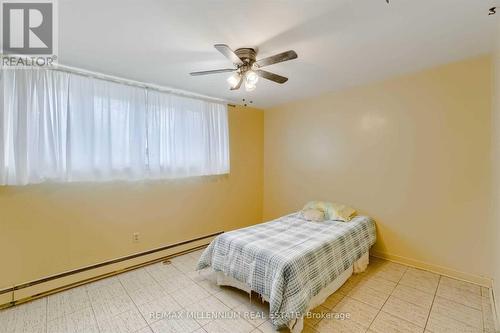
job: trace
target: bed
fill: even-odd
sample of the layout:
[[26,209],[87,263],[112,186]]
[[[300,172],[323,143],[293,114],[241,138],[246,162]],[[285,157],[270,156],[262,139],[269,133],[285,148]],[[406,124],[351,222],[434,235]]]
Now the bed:
[[275,328],[289,327],[293,333],[302,331],[304,315],[312,308],[324,302],[327,297],[338,289],[353,273],[364,270],[368,262],[368,250],[376,242],[375,223],[371,218],[364,216],[357,216],[348,222],[331,221],[313,222],[305,220],[300,212],[298,212],[261,224],[224,233],[213,240],[201,255],[197,269],[201,270],[210,267],[217,273],[218,284],[232,286],[248,292],[254,291],[262,296],[270,305],[270,320]]

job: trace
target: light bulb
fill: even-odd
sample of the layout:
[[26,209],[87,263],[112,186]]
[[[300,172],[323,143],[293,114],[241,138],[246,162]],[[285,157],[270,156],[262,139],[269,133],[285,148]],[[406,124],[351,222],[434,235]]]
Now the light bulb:
[[248,83],[248,81],[245,81],[245,90],[249,92],[253,91],[254,89],[255,91],[256,85],[254,84]]
[[250,70],[246,72],[245,77],[246,84],[247,84],[255,86],[258,81],[259,77],[254,71]]
[[238,73],[234,73],[236,74],[231,75],[227,80],[231,88],[235,88],[238,84],[241,78],[239,74]]

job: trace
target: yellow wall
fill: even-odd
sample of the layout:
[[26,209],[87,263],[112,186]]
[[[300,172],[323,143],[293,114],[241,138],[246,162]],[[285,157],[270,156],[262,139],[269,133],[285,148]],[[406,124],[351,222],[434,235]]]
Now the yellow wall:
[[345,202],[376,219],[379,239],[373,250],[380,255],[477,282],[488,284],[489,280],[480,277],[491,277],[491,224],[489,220],[490,153],[491,59],[485,56],[365,86],[282,105],[265,112],[264,218],[271,218],[300,209],[308,200],[321,200]]
[[[1,261],[0,288],[106,260],[219,231],[233,229],[258,223],[262,221],[263,183],[263,112],[255,109],[238,107],[229,107],[231,173],[227,176],[139,183],[113,183],[47,184],[23,187],[0,187],[0,249]],[[140,232],[140,243],[134,243],[131,236],[135,232]]]

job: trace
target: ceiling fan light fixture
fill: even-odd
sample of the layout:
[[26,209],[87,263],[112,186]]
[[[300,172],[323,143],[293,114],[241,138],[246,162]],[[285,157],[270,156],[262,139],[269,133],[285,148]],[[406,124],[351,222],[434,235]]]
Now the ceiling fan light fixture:
[[238,84],[241,78],[239,73],[234,73],[234,74],[230,76],[227,80],[227,81],[231,88],[235,88]]
[[248,70],[245,74],[245,81],[246,85],[248,85],[255,86],[258,81],[259,77],[257,73],[252,70]]
[[248,82],[246,80],[245,82],[245,90],[248,92],[250,92],[256,89],[256,85]]

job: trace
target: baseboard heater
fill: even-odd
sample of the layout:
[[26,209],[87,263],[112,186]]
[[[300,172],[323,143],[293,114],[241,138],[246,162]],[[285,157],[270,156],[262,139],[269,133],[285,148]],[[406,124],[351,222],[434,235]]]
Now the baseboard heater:
[[149,265],[160,262],[188,253],[193,252],[206,247],[208,243],[158,258],[100,275],[82,280],[24,298],[16,300],[14,298],[14,292],[23,289],[51,281],[80,273],[118,263],[171,249],[220,235],[225,231],[222,231],[206,235],[153,249],[95,264],[72,270],[46,277],[36,280],[24,283],[0,290],[0,295],[8,293],[12,293],[12,301],[0,305],[0,310],[18,305],[78,286],[106,278],[122,273],[140,268]]

